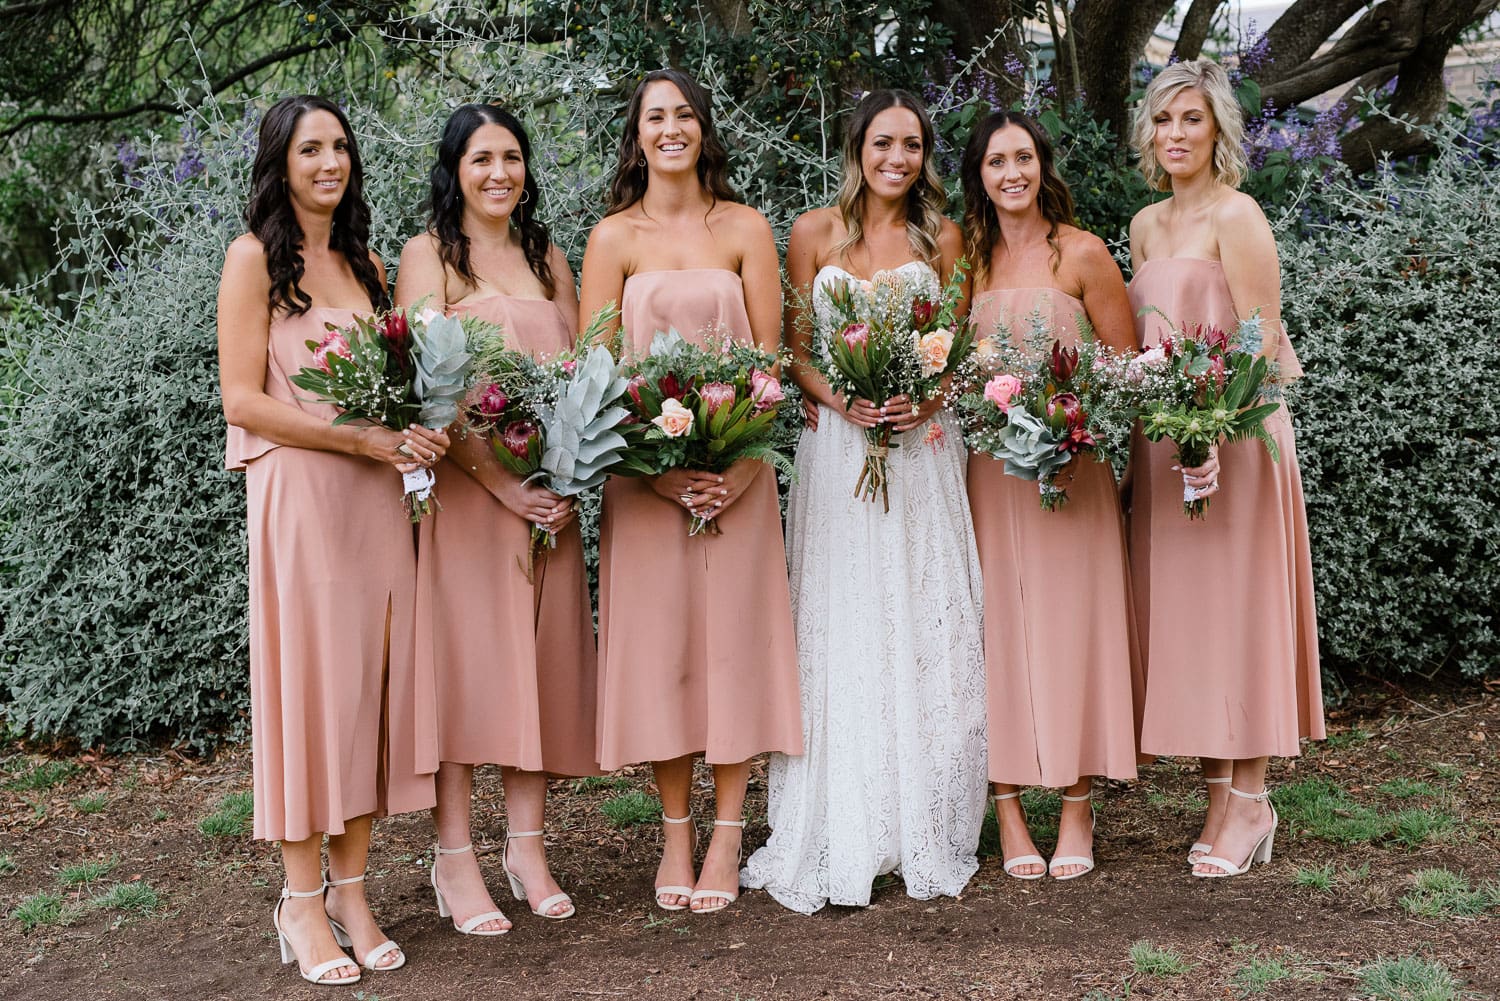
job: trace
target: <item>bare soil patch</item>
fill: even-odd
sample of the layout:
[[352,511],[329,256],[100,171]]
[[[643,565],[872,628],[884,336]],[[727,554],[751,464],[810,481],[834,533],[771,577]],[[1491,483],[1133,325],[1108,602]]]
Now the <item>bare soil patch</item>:
[[[1273,862],[1235,880],[1191,879],[1183,856],[1200,820],[1194,762],[1164,760],[1144,769],[1140,782],[1100,789],[1096,873],[1071,882],[1020,882],[1002,874],[990,822],[980,871],[959,900],[912,901],[897,878],[883,881],[868,909],[830,908],[803,918],[755,891],[718,916],[668,915],[649,905],[659,840],[652,826],[615,827],[600,807],[623,790],[553,783],[548,848],[558,880],[579,905],[575,919],[547,923],[508,899],[497,855],[505,824],[497,771],[479,773],[474,828],[491,888],[516,925],[511,935],[486,939],[461,937],[437,916],[428,882],[432,834],[425,815],[378,822],[369,885],[378,917],[411,957],[405,969],[344,988],[315,988],[278,963],[269,915],[281,877],[276,849],[243,836],[208,836],[199,827],[227,795],[249,789],[249,748],[234,748],[207,762],[176,753],[50,756],[13,745],[0,762],[0,910],[0,999],[92,999],[345,998],[388,1001],[464,998],[838,999],[911,998],[1368,998],[1360,972],[1383,958],[1417,955],[1446,967],[1470,997],[1500,996],[1495,905],[1466,916],[1419,916],[1405,903],[1419,870],[1444,868],[1480,886],[1500,875],[1500,782],[1496,772],[1500,693],[1474,687],[1381,688],[1330,714],[1331,741],[1309,747],[1301,760],[1273,764],[1273,786],[1327,778],[1358,808],[1414,812],[1398,833],[1345,845],[1282,821]],[[753,779],[747,849],[766,838],[764,768]],[[25,931],[20,916],[41,892],[60,897],[61,917]],[[1131,946],[1143,940],[1177,955],[1187,972],[1153,972]],[[620,773],[629,788],[652,792],[647,768]],[[38,764],[70,773],[46,788]],[[110,868],[95,878],[79,867],[92,861]],[[98,903],[117,883],[132,887]]]

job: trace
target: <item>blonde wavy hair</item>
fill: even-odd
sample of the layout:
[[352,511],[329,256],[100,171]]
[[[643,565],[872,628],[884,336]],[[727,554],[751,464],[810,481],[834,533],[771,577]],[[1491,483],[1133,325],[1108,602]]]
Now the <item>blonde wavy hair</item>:
[[875,116],[891,107],[902,107],[913,112],[919,120],[923,147],[922,171],[907,193],[907,229],[909,245],[915,254],[935,270],[940,270],[939,240],[948,198],[935,165],[935,132],[926,109],[918,99],[905,90],[881,89],[866,94],[853,111],[842,146],[841,179],[836,200],[847,234],[832,250],[840,258],[863,239],[862,214],[866,186],[862,166],[862,149],[870,124]]
[[1139,168],[1149,187],[1157,191],[1170,191],[1171,179],[1157,160],[1154,146],[1155,118],[1183,90],[1193,88],[1203,94],[1216,127],[1212,165],[1214,178],[1236,189],[1248,174],[1248,163],[1244,148],[1245,129],[1243,115],[1225,70],[1217,63],[1205,58],[1171,64],[1156,75],[1147,88],[1135,115],[1132,131],[1132,144],[1139,159]]

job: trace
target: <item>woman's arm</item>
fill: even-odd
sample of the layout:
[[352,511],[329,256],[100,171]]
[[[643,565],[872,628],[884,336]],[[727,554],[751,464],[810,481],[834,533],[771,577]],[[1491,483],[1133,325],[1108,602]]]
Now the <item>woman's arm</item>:
[[393,303],[399,308],[410,308],[425,298],[433,309],[443,310],[447,308],[446,268],[441,258],[436,240],[431,234],[423,233],[408,240],[402,249]]
[[[600,221],[590,235],[584,257],[579,302],[579,317],[591,317],[608,302],[621,306],[628,263],[628,249],[624,221],[612,215]],[[610,325],[610,333],[618,332],[621,322],[617,317]]]
[[1258,309],[1263,322],[1262,356],[1274,360],[1281,341],[1280,272],[1274,235],[1260,207],[1250,196],[1236,192],[1224,201],[1216,214],[1215,224],[1222,265],[1238,318],[1248,318]]
[[782,298],[780,265],[771,228],[763,215],[753,209],[745,208],[740,214],[742,218],[737,227],[743,241],[740,259],[740,272],[745,294],[745,303],[754,342],[762,350],[774,353],[780,350],[782,342]]
[[269,281],[264,252],[260,242],[247,234],[233,241],[226,255],[218,298],[217,316],[221,395],[225,421],[277,444],[366,457],[411,469],[411,458],[396,452],[396,448],[411,439],[412,449],[428,463],[441,455],[441,448],[423,428],[399,433],[376,427],[335,426],[265,393],[264,387],[269,339]]
[[1121,272],[1103,241],[1093,234],[1079,231],[1071,235],[1070,243],[1077,248],[1076,265],[1086,313],[1098,339],[1116,351],[1127,352],[1137,349],[1133,313]]
[[554,282],[554,292],[553,299],[571,329],[576,332],[592,315],[581,317],[580,313],[578,292],[571,267],[565,255],[559,247],[554,245],[549,249],[548,262]]

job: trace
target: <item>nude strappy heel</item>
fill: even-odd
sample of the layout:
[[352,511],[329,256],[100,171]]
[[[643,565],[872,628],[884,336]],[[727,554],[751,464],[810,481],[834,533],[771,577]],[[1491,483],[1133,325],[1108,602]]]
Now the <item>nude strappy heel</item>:
[[[1039,855],[1033,854],[1027,854],[1002,860],[1002,867],[1004,872],[1013,878],[1024,880],[1035,880],[1040,879],[1047,874],[1046,868],[1047,864],[1046,860]],[[1020,799],[1020,791],[1010,793],[993,795],[991,798],[995,806],[997,829],[999,824],[999,802],[1014,799]],[[1018,867],[1027,864],[1035,864],[1043,867],[1043,871],[1032,874],[1024,874],[1016,872],[1013,867]]]
[[[1271,805],[1272,821],[1271,827],[1255,845],[1243,863],[1238,865],[1224,858],[1210,855],[1203,855],[1196,863],[1217,866],[1222,872],[1200,872],[1193,869],[1191,875],[1200,878],[1223,878],[1245,874],[1256,862],[1267,863],[1271,861],[1275,833],[1279,818],[1273,805]],[[1263,791],[1257,794],[1247,793],[1234,788],[1231,784],[1229,791],[1233,796],[1269,804],[1269,792]]]
[[[662,902],[662,895],[691,897],[694,891],[692,887],[688,886],[667,885],[654,887],[655,901],[658,907],[667,911],[678,911],[687,909],[688,905],[684,904],[667,904]],[[681,818],[668,817],[664,812],[661,818],[664,824],[689,824],[692,820],[691,813]],[[696,828],[693,828],[693,851],[696,851]]]
[[[399,969],[406,964],[406,956],[394,940],[386,939],[367,952],[360,964],[364,969],[374,972],[389,972]],[[343,925],[329,916],[328,921],[338,944],[347,948],[352,948],[352,939]],[[362,873],[357,876],[325,881],[325,887],[339,886],[363,882],[366,874]],[[396,961],[388,965],[380,966],[375,962],[393,951],[398,955]]]
[[[700,914],[710,914],[722,910],[737,899],[739,894],[738,877],[739,862],[742,855],[742,851],[737,855],[736,866],[736,884],[734,890],[730,891],[713,889],[695,890],[690,893],[690,904],[699,900],[714,898],[721,898],[724,902],[715,906],[697,909],[693,913]],[[744,820],[725,820],[715,819],[713,823],[715,827],[730,827],[743,829],[745,824]]]
[[[1048,866],[1048,873],[1054,880],[1061,881],[1078,878],[1092,871],[1096,867],[1092,854],[1088,856],[1054,856]],[[1052,871],[1056,867],[1069,865],[1084,866],[1081,871],[1066,875],[1057,875]],[[1091,791],[1083,796],[1074,796],[1062,795],[1061,799],[1066,802],[1080,802],[1091,801]],[[1094,818],[1091,806],[1091,832],[1094,826]]]
[[[545,898],[534,908],[530,908],[533,914],[550,920],[560,920],[574,916],[576,909],[567,893],[561,892]],[[515,838],[542,837],[545,832],[539,831],[508,832],[505,839],[505,846],[502,850],[502,869],[508,880],[515,899],[526,903],[530,907],[523,882],[510,872],[507,862],[508,846],[511,840]],[[560,903],[568,903],[567,909],[561,913],[551,913],[551,908]]]
[[[1199,841],[1193,843],[1188,852],[1188,860],[1190,865],[1195,864],[1206,854],[1213,849],[1211,844]],[[1232,780],[1229,775],[1220,777],[1209,777],[1204,780],[1206,785],[1229,784]]]
[[[461,924],[454,919],[453,926],[460,934],[479,936],[496,936],[506,934],[510,929],[498,929],[480,930],[478,926],[493,920],[508,920],[502,911],[494,910],[473,916]],[[451,911],[436,882],[436,856],[432,870],[431,883],[435,894],[440,917],[451,917]],[[454,855],[473,851],[472,842],[461,847],[450,849],[435,845],[435,855]]]
[[341,953],[339,958],[319,964],[310,970],[303,970],[287,936],[280,925],[279,916],[282,905],[287,899],[321,897],[326,892],[327,882],[315,890],[302,892],[292,891],[285,884],[282,888],[280,898],[273,909],[273,926],[277,932],[282,965],[296,963],[300,977],[312,984],[327,986],[341,986],[358,982],[361,975],[357,972],[351,976],[324,979],[324,975],[337,968],[355,965],[353,961]]

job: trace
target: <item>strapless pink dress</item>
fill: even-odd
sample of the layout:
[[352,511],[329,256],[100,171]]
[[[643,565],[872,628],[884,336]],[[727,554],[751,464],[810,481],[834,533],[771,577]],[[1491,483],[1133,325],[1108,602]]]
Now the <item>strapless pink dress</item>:
[[[595,756],[596,650],[580,533],[576,520],[557,536],[557,546],[536,562],[533,584],[523,570],[530,542],[530,524],[513,513],[456,462],[445,458],[437,465],[435,494],[443,508],[423,520],[419,545],[416,630],[418,663],[436,678],[440,760],[468,764],[495,764],[568,775],[597,774]],[[457,305],[454,309],[500,325],[507,343],[538,356],[556,355],[572,346],[572,328],[553,301],[496,295]]]
[[[1151,754],[1200,756],[1227,759],[1298,755],[1300,738],[1324,736],[1315,600],[1306,520],[1291,419],[1284,405],[1265,422],[1280,450],[1280,462],[1273,461],[1259,440],[1247,440],[1220,448],[1221,486],[1203,520],[1191,520],[1182,511],[1182,480],[1174,465],[1171,441],[1149,442],[1137,433],[1132,456],[1133,494],[1128,524],[1134,600],[1147,680],[1140,749]],[[1203,323],[1233,331],[1239,320],[1221,263],[1205,259],[1157,258],[1140,267],[1128,289],[1133,309],[1156,306],[1177,325]],[[1137,335],[1143,348],[1158,344],[1168,326],[1155,313],[1137,316]],[[1284,380],[1301,374],[1301,370],[1284,334],[1277,354]]]
[[[762,467],[740,499],[717,518],[722,534],[688,537],[689,516],[679,505],[660,496],[642,479],[615,477],[606,484],[600,530],[598,759],[605,770],[636,762],[666,760],[702,751],[709,763],[737,763],[764,751],[802,752],[796,653],[775,474]],[[741,279],[734,271],[704,268],[640,273],[627,278],[621,303],[627,353],[645,353],[655,332],[675,329],[686,339],[701,343],[706,335],[722,329],[747,342],[751,335]]]
[[[1037,484],[1004,474],[1004,462],[982,453],[969,454],[968,492],[983,579],[990,781],[1066,788],[1084,776],[1101,775],[1123,780],[1136,778],[1136,690],[1142,683],[1134,633],[1123,522],[1113,472],[1107,463],[1075,458],[1067,504],[1054,512],[1041,509]],[[1020,288],[984,292],[975,297],[971,314],[979,336],[998,335],[1023,344],[1032,312],[1038,309],[1064,346],[1079,343],[1077,315],[1087,315],[1083,302],[1056,289]]]
[[[249,569],[254,837],[267,840],[302,840],[318,832],[343,834],[345,821],[359,816],[427,809],[434,804],[433,776],[438,762],[431,679],[417,672],[413,657],[415,561],[411,527],[401,506],[402,479],[392,466],[338,453],[275,444],[233,425],[228,430],[226,468],[246,472]],[[265,390],[269,396],[330,422],[338,413],[332,406],[310,402],[289,378],[313,360],[305,342],[325,336],[325,322],[349,323],[352,311],[315,307],[300,316],[277,315],[270,324]]]

